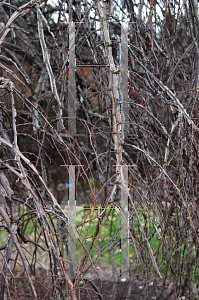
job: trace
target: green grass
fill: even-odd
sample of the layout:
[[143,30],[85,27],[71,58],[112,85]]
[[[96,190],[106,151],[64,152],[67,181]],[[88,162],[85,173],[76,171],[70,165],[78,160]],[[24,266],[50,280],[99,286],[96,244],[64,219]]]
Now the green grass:
[[[121,224],[122,217],[121,216],[119,210],[112,209],[114,210],[107,210],[100,228],[100,231],[90,252],[90,256],[93,261],[100,255],[98,263],[101,267],[109,267],[111,262],[111,258],[109,248],[112,244],[118,241],[118,243],[111,251],[113,260],[116,267],[120,266],[121,255],[120,250],[120,244],[121,232],[118,233],[115,239],[111,242]],[[89,208],[76,212],[76,223],[82,244],[77,240],[76,248],[72,250],[75,251],[77,259],[82,258],[89,249],[95,233],[97,227],[98,221],[97,215],[101,211],[94,210]],[[20,232],[28,239],[38,242],[41,246],[45,248],[45,245],[42,233],[38,241],[37,239],[38,235],[42,232],[39,221],[35,217],[33,214],[31,219],[30,215],[26,215],[20,222]],[[134,249],[131,245],[129,248],[129,262],[132,266],[136,258],[136,254]],[[2,228],[0,232],[1,240],[1,246],[5,245],[8,237],[8,232],[4,229],[3,231]],[[151,240],[150,244],[154,252],[158,249],[160,241],[154,236]],[[140,231],[139,224],[135,220],[134,225],[136,233],[140,237]],[[53,220],[55,229],[57,229],[57,220],[55,217]],[[144,219],[142,214],[140,213],[140,218],[142,223],[144,224]],[[100,251],[109,243],[110,243],[106,249],[100,254]],[[19,211],[23,214],[25,212],[23,207],[21,207]],[[147,225],[147,230],[149,229],[149,225]],[[83,225],[78,227],[81,223]],[[29,246],[30,242],[26,245]],[[64,256],[66,258],[66,252]],[[83,243],[84,249],[82,246]]]
[[[105,268],[110,268],[112,264],[109,248],[113,243],[118,242],[116,246],[111,249],[112,256],[115,267],[120,267],[121,256],[120,249],[121,230],[113,241],[113,239],[123,219],[118,210],[112,209],[114,210],[107,210],[102,222],[99,233],[96,238],[93,247],[89,253],[90,257],[87,261],[87,265],[91,264],[90,258],[93,263],[99,254],[100,257],[96,265]],[[81,243],[76,239],[76,245],[73,249],[73,253],[75,253],[77,263],[81,262],[86,253],[89,249],[94,237],[98,222],[97,214],[99,214],[101,210],[95,210],[88,208],[76,212],[76,225],[80,237]],[[147,212],[143,213],[141,209],[138,212],[141,222],[143,228],[152,249],[155,259],[162,274],[162,276],[165,272],[167,262],[166,258],[167,254],[161,249],[165,248],[165,240],[162,241],[162,232],[159,231],[160,240],[153,224],[149,222],[149,217]],[[44,242],[44,236],[39,221],[35,215],[26,214],[25,217],[20,220],[20,231],[28,239],[39,243],[42,247],[47,248]],[[172,270],[176,272],[175,268],[176,252],[184,265],[181,270],[182,278],[187,268],[186,254],[189,249],[189,242],[179,248],[177,253],[176,246],[175,235],[174,238],[170,240],[169,247],[170,263],[171,261]],[[150,265],[151,271],[155,273],[145,241],[141,233],[140,226],[135,216],[134,217],[134,233],[132,230],[132,234],[136,239],[136,235],[139,240],[139,244],[142,248],[144,257],[147,257],[146,261],[146,265]],[[144,266],[138,262],[135,250],[132,245],[131,237],[129,240],[129,255],[128,253],[130,267],[136,268],[138,274]],[[5,246],[9,236],[8,232],[4,227],[0,227],[0,247]],[[199,263],[197,263],[196,272],[191,271],[191,278],[193,282],[196,282],[199,275]],[[22,241],[22,245],[33,253],[35,245],[29,242],[25,245]],[[52,217],[53,223],[56,230],[58,229],[57,217]],[[66,249],[63,246],[62,250],[62,254],[67,262]],[[39,254],[42,258],[46,255],[44,251],[38,248]],[[169,264],[167,276],[173,275]],[[100,254],[100,251],[109,243],[110,243],[106,249]],[[193,257],[194,254],[194,247],[190,245]],[[20,207],[20,213],[23,214],[25,212]],[[151,216],[155,223],[156,217]],[[61,238],[58,234],[57,236],[61,243]],[[16,235],[20,242],[20,238],[17,233]],[[1,225],[5,225],[4,220]],[[174,232],[175,231],[171,231],[173,236]],[[49,223],[51,219],[48,217]],[[140,250],[138,246],[138,253]]]
[[[120,218],[114,210],[110,210],[104,218],[102,225],[101,223],[100,231],[90,252],[90,256],[93,262],[97,258],[103,248],[112,240],[120,226]],[[92,241],[98,224],[97,211],[95,210],[86,210],[79,212],[77,212],[76,217],[76,224],[77,226],[83,222],[84,222],[84,225],[77,228],[80,234],[80,238],[87,251],[89,250]],[[103,267],[109,266],[110,262],[110,257],[109,250],[110,244],[103,252],[100,257],[98,263]],[[114,263],[119,267],[120,263],[120,244],[118,243],[117,247],[112,251]],[[82,247],[79,241],[77,244],[77,254],[84,255],[86,251],[82,251]],[[120,231],[116,238],[113,242],[120,241]]]
[[[112,240],[121,224],[121,219],[123,222],[123,219],[119,212],[119,211],[113,209],[106,212],[100,231],[90,252],[90,256],[93,262],[97,258],[100,252],[103,248],[106,245]],[[99,214],[101,212],[94,210],[89,210],[78,211],[76,214],[76,225],[83,224],[78,230],[80,234],[80,238],[87,251],[88,251],[94,236],[97,226],[98,222],[97,213]],[[102,267],[110,267],[111,259],[110,253],[108,249],[114,243],[118,240],[118,244],[113,248],[112,253],[113,260],[116,267],[119,267],[121,259],[120,246],[121,230],[113,242],[104,250],[99,259],[98,264]],[[128,254],[130,266],[133,266],[136,259],[136,254],[135,250],[131,244],[129,244],[129,254]],[[155,236],[153,236],[150,241],[150,245],[154,253],[156,252],[160,244],[160,240]],[[146,223],[142,213],[138,213],[142,224],[146,232],[147,238],[150,236],[149,232],[149,222]],[[78,257],[85,255],[85,251],[83,250],[80,242],[77,242],[76,253]],[[138,236],[141,237],[140,229],[138,221],[135,220],[134,225],[135,231]],[[158,255],[158,260],[160,264],[162,264],[161,251],[161,246]],[[152,225],[153,233],[155,229]],[[146,247],[145,252],[149,251]],[[125,226],[123,230],[127,230]],[[137,269],[141,270],[141,266]],[[127,247],[127,242],[125,244]],[[140,239],[143,240],[143,238]]]

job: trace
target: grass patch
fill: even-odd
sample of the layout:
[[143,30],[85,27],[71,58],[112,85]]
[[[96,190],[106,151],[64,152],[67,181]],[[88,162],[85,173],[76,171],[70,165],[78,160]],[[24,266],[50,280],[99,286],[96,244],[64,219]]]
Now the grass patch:
[[[120,218],[115,210],[109,210],[103,220],[103,222],[100,227],[100,231],[99,232],[92,248],[89,254],[93,262],[99,256],[98,264],[102,267],[106,267],[110,265],[110,257],[109,248],[112,243],[118,242],[118,243],[112,252],[114,262],[117,267],[121,266],[120,265],[120,244],[119,242],[121,237],[120,232],[115,236],[120,226]],[[76,225],[78,228],[78,233],[79,231],[81,241],[87,251],[89,251],[93,238],[98,227],[98,220],[97,216],[100,212],[96,210],[92,209],[80,211],[76,213]],[[81,248],[83,247],[80,242],[78,242],[76,247],[77,255],[82,257],[87,252]],[[109,244],[102,253],[101,254],[102,249],[108,244]],[[110,241],[115,237],[114,241]]]
[[[98,257],[97,266],[110,269],[113,261],[115,267],[120,267],[121,259],[120,245],[121,235],[120,227],[123,220],[119,210],[115,209],[111,209],[107,210],[102,222],[99,232],[90,251],[89,251],[98,226],[98,214],[102,211],[90,208],[76,211],[76,226],[80,237],[80,241],[76,240],[76,246],[72,249],[75,254],[77,265],[83,258],[88,251],[90,257],[87,262],[88,265],[95,261]],[[178,272],[177,260],[181,266],[180,272],[182,277],[185,276],[187,268],[187,253],[191,253],[191,258],[194,259],[194,246],[188,242],[181,246],[176,247],[176,240],[174,234],[174,229],[170,228],[171,232],[168,248],[169,255],[162,249],[166,249],[165,241],[161,231],[157,226],[157,214],[150,217],[146,211],[144,214],[142,209],[138,209],[138,214],[144,231],[152,250],[162,276],[165,272],[169,257],[169,266],[167,272],[167,276],[173,275],[171,270]],[[142,256],[146,260],[140,264],[137,259],[136,252],[132,244],[131,238],[129,238],[129,248],[128,255],[129,265],[138,273],[142,271],[143,267],[150,266],[150,270],[155,273],[146,243],[141,231],[140,225],[135,216],[130,227],[131,233],[135,240],[138,246],[137,250],[142,252]],[[24,207],[20,207],[19,212],[23,216],[18,224],[21,233],[25,238],[38,244],[46,249],[43,231],[40,224],[41,220],[36,217],[36,215],[24,209]],[[58,233],[56,237],[62,245],[62,252],[63,258],[67,261],[68,259],[65,248],[61,240],[61,232],[59,229],[59,223],[56,216],[51,215],[51,219],[47,216],[49,223],[55,229],[54,233]],[[9,236],[9,231],[4,227],[5,223],[3,220],[0,229],[0,247],[5,246]],[[45,258],[46,268],[48,265],[48,253],[37,246],[37,259],[40,261]],[[34,243],[29,242],[25,245],[17,231],[16,235],[19,242],[29,251],[33,253],[35,247]],[[197,262],[196,268],[191,270],[190,276],[192,281],[196,282],[199,276],[199,263]],[[24,249],[26,257],[32,261],[32,257],[29,256]],[[15,258],[16,252],[14,251],[12,257]],[[71,231],[73,238],[75,233]],[[126,224],[124,229],[127,231]],[[110,246],[113,249],[109,251]],[[13,244],[13,249],[16,247]]]

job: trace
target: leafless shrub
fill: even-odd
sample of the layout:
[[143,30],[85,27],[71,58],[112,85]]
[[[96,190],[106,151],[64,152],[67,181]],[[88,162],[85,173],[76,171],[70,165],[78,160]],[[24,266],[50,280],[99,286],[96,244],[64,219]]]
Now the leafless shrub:
[[[199,224],[198,207],[198,68],[198,5],[192,0],[187,3],[170,2],[96,1],[59,1],[55,4],[43,0],[13,1],[0,3],[1,28],[0,37],[0,178],[1,286],[0,299],[20,299],[18,282],[27,283],[26,298],[32,294],[32,299],[82,299],[87,297],[104,299],[103,290],[88,274],[92,271],[102,284],[103,278],[99,273],[100,259],[106,250],[109,254],[113,284],[110,299],[132,299],[136,276],[142,281],[143,291],[136,299],[149,299],[149,295],[158,299],[193,299],[197,297]],[[85,211],[85,219],[75,226],[74,212],[68,213],[66,207],[67,201],[71,194],[68,187],[70,172],[70,165],[76,167],[77,205],[86,203],[95,209]],[[110,216],[111,223],[109,232],[115,227],[115,232],[102,248],[97,243],[101,230],[106,227]],[[118,275],[127,276],[128,282],[123,296],[119,296],[116,285]],[[121,271],[115,264],[113,254],[122,251]],[[83,228],[94,224],[95,228],[91,239],[84,233]],[[95,257],[90,257],[94,248],[97,252]],[[114,210],[120,225],[114,221]]]

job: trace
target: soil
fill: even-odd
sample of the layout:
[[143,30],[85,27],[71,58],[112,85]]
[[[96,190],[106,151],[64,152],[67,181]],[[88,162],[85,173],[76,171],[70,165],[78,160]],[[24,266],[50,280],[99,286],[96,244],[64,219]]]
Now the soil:
[[[81,281],[79,286],[75,288],[76,298],[78,300],[97,300],[101,299],[106,300],[150,300],[154,299],[158,300],[171,299],[175,299],[173,292],[173,285],[172,283],[165,285],[164,295],[160,296],[161,290],[162,280],[158,279],[152,280],[148,279],[147,286],[142,278],[132,276],[133,280],[128,278],[125,279],[117,276],[115,284],[112,277],[108,271],[103,269],[99,270],[99,275],[101,279],[92,277],[94,276],[90,273],[88,276],[89,280],[92,280],[93,286],[86,280],[83,282]],[[57,283],[52,283],[52,280],[42,268],[37,271],[37,280],[33,276],[32,278],[38,298],[38,300],[53,300],[58,299],[53,292],[53,287]],[[15,275],[15,288],[13,284],[9,284],[9,295],[4,299],[21,300],[33,299],[31,291],[28,283],[25,274],[21,274],[17,271]],[[191,299],[189,294],[186,298],[186,293],[177,299],[183,300],[195,300],[199,298],[192,294]],[[63,298],[60,299],[68,300],[73,299],[65,294]],[[95,286],[100,294],[100,297],[95,290]],[[131,285],[131,291],[128,290]],[[64,295],[64,286],[62,292]]]
[[[144,290],[144,284],[142,280],[137,278],[132,281],[132,289],[128,298],[127,295],[130,283],[129,278],[123,283],[121,278],[117,278],[115,284],[110,276],[104,271],[104,276],[101,278],[104,280],[96,279],[91,280],[97,288],[101,295],[101,298],[94,289],[92,285],[86,280],[84,282],[80,282],[80,286],[75,289],[76,293],[77,300],[91,300],[96,300],[100,299],[107,300],[114,299],[118,300],[129,299],[133,300],[146,299],[156,299],[157,294],[158,293],[154,291],[157,290],[157,282],[155,287],[153,282],[149,282],[149,286]],[[8,295],[7,299],[18,300],[24,300],[31,299],[32,296],[30,288],[26,278],[24,274],[19,275],[15,274],[15,289],[13,283],[9,285],[10,299]],[[32,279],[38,296],[38,300],[51,299],[57,299],[52,296],[52,288],[53,284],[47,276],[44,270],[40,269],[37,276],[37,281]],[[65,295],[63,299],[71,299]],[[103,272],[101,269],[101,275]]]

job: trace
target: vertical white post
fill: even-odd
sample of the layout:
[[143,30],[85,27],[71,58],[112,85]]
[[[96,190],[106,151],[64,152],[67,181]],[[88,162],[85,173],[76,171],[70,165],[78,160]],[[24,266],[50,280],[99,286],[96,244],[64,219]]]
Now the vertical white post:
[[74,165],[70,165],[69,168],[69,195],[68,206],[69,226],[69,252],[70,252],[68,256],[69,260],[69,264],[70,274],[72,281],[75,277],[75,268],[74,264],[76,260],[76,245],[75,247],[76,239],[72,237],[74,237],[74,233],[70,225],[71,224],[74,226],[76,226],[76,198],[75,191],[76,187],[75,176],[75,167]]
[[122,95],[121,112],[122,113],[121,118],[122,131],[126,137],[129,133],[129,116],[128,97],[128,23],[122,23],[121,28],[121,64],[120,68],[121,80],[121,85],[120,83]]
[[74,22],[69,22],[69,69],[68,88],[68,133],[73,137],[75,136],[76,132],[76,87],[75,74],[76,70],[75,51],[75,26]]
[[122,217],[121,219],[121,223],[123,223],[125,221],[125,223],[121,230],[121,276],[124,277],[128,276],[129,272],[129,225],[128,205],[128,192],[127,194],[128,188],[128,167],[127,165],[123,165],[122,167],[123,179],[125,180],[123,180],[125,187],[125,191],[123,187],[121,187],[121,209],[124,216],[128,223],[128,227],[127,229],[126,222]]
[[[121,117],[121,136],[122,142],[129,133],[129,121],[128,98],[128,23],[121,23],[121,49],[120,72],[120,87]],[[127,277],[129,273],[129,235],[128,237],[129,231],[129,225],[126,229],[126,221],[122,217],[121,222],[122,223],[125,221],[125,224],[121,230],[121,276]],[[124,216],[128,223],[128,165],[121,165],[121,181],[124,185],[121,185],[121,209]]]

